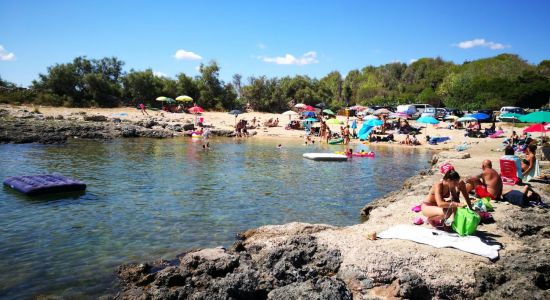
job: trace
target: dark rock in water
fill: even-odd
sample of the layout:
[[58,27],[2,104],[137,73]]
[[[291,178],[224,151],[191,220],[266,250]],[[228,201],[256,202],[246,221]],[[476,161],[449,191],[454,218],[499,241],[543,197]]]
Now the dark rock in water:
[[237,248],[241,251],[219,249],[221,248],[197,250],[186,253],[179,258],[179,264],[166,262],[146,264],[132,264],[119,267],[117,274],[121,280],[121,297],[125,299],[161,298],[226,299],[283,299],[331,299],[351,299],[351,293],[347,288],[343,281],[334,277],[341,263],[340,252],[328,250],[313,237],[308,235],[299,235],[288,240],[280,246],[264,250],[262,248],[246,249],[241,242]]
[[82,118],[84,118],[84,121],[103,122],[107,121],[107,117],[102,115],[86,115]]
[[194,124],[190,123],[185,123],[187,124],[183,124],[183,131],[185,131],[194,130],[195,128]]

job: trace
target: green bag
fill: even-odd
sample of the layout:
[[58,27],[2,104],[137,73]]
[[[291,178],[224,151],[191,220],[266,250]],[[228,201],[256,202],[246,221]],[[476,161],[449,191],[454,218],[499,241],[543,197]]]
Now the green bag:
[[471,235],[476,232],[477,226],[480,221],[480,216],[476,212],[471,210],[468,208],[457,208],[452,225],[452,229],[456,232],[461,236]]
[[494,209],[491,203],[490,202],[490,198],[488,197],[483,197],[485,198],[481,198],[482,203],[484,204],[488,212],[490,212],[494,211]]

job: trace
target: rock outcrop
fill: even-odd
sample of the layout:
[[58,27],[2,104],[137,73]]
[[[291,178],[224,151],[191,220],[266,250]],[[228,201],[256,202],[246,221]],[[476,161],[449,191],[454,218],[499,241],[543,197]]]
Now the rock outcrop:
[[[239,234],[240,239],[228,250],[219,248],[188,251],[174,260],[143,264],[122,265],[117,271],[121,282],[119,299],[169,298],[192,299],[383,299],[387,298],[418,299],[550,299],[550,211],[542,208],[521,208],[502,202],[494,204],[496,223],[483,225],[478,228],[479,236],[486,240],[504,245],[499,258],[494,261],[453,249],[440,249],[403,240],[368,240],[368,233],[383,230],[394,224],[409,223],[415,215],[410,210],[410,203],[419,203],[429,189],[433,180],[432,171],[427,171],[406,181],[403,188],[367,205],[362,211],[366,221],[354,226],[340,227],[318,224],[294,223],[256,228]],[[543,195],[543,200],[548,201],[548,195]]]

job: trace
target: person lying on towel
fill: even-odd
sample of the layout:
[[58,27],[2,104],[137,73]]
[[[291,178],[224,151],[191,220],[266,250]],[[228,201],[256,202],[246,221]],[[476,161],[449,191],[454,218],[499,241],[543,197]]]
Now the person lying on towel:
[[[432,186],[428,195],[424,200],[421,206],[421,210],[424,216],[428,217],[428,222],[433,226],[437,224],[438,221],[443,221],[445,226],[450,226],[452,223],[454,213],[458,207],[465,207],[466,205],[472,209],[472,205],[466,189],[466,185],[464,181],[460,180],[460,176],[453,168],[449,168],[445,173],[443,179]],[[461,203],[459,197],[460,192],[464,196],[466,203]]]

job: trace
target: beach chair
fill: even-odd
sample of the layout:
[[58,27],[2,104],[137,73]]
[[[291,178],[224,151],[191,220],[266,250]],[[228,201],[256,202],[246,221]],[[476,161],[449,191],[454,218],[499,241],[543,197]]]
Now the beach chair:
[[508,160],[500,159],[501,178],[503,183],[504,184],[509,185],[513,185],[517,184],[520,180],[517,176],[517,171],[516,166],[514,161],[510,160]]

